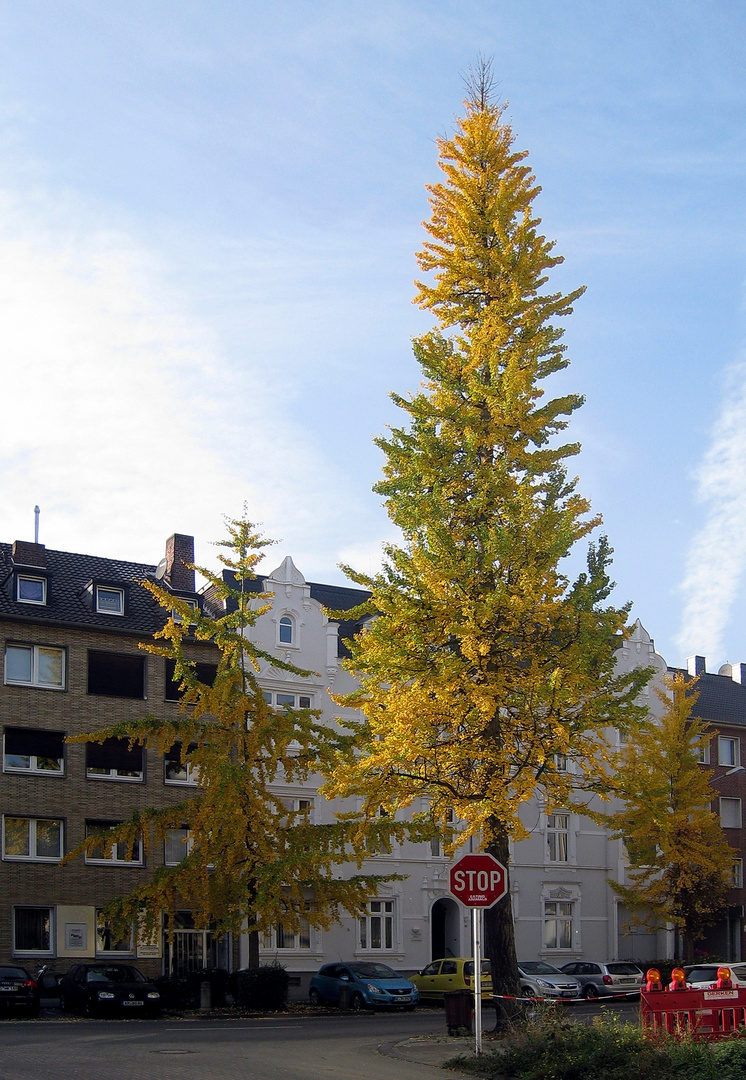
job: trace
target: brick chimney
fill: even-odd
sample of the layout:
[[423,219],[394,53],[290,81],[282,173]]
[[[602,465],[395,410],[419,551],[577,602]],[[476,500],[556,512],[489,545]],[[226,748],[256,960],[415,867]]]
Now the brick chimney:
[[195,572],[186,565],[194,562],[194,537],[182,534],[173,534],[166,542],[166,554],[167,565],[164,577],[170,588],[177,592],[195,592]]
[[42,568],[46,568],[45,545],[31,542],[16,540],[12,546],[12,557],[14,564],[18,566]]

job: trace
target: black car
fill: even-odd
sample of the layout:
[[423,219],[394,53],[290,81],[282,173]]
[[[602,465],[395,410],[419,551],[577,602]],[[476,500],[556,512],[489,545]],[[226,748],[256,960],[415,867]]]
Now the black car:
[[61,1003],[64,1011],[77,1011],[89,1016],[119,1014],[156,1017],[161,1013],[161,996],[155,985],[147,980],[138,969],[131,965],[117,962],[105,963],[75,964],[60,980]]
[[0,966],[0,1011],[16,1015],[20,1013],[34,1017],[39,1015],[39,994],[38,985],[24,968],[14,965]]

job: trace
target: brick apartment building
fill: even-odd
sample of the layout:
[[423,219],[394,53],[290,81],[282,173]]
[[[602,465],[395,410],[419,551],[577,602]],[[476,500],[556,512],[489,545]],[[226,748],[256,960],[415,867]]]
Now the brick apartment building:
[[[51,550],[37,543],[0,544],[0,635],[4,675],[0,689],[3,765],[0,775],[0,809],[2,816],[2,858],[0,862],[0,963],[14,959],[29,966],[54,960],[63,971],[75,959],[130,954],[149,975],[159,974],[164,966],[163,942],[116,941],[97,921],[97,911],[112,898],[131,890],[160,863],[179,858],[184,844],[179,829],[162,850],[125,852],[121,844],[97,857],[79,858],[61,868],[58,860],[83,840],[129,817],[135,809],[181,801],[192,778],[179,763],[119,740],[71,745],[64,739],[153,712],[165,717],[178,710],[178,689],[169,679],[165,661],[138,648],[164,624],[167,614],[141,582],[157,578],[174,594],[200,604],[193,572],[185,566],[194,558],[192,537],[175,534],[167,541],[165,558],[156,566]],[[185,947],[192,952],[227,948],[208,941],[209,935],[191,934]],[[214,660],[208,648],[195,646],[195,659]],[[226,958],[205,955],[206,963]]]

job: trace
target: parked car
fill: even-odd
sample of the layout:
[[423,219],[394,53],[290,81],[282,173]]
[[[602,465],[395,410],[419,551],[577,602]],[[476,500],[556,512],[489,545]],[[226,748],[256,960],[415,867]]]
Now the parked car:
[[349,962],[324,965],[317,974],[312,977],[309,990],[309,1001],[313,1006],[327,1003],[338,1004],[342,986],[348,988],[350,1008],[358,1012],[364,1008],[386,1007],[410,1011],[415,1008],[419,1000],[419,993],[412,983],[383,963],[370,961]]
[[116,1013],[154,1017],[159,1016],[161,1011],[161,996],[155,985],[151,982],[133,965],[117,963],[74,964],[60,981],[61,1003],[64,1011],[75,1011],[90,1015],[109,1015]]
[[580,997],[580,986],[577,980],[569,976],[553,965],[540,961],[527,962],[518,962],[518,967],[521,980],[521,992],[526,995],[539,998],[550,998],[564,1000],[576,999]]
[[[474,960],[466,958],[441,958],[430,963],[418,974],[413,976],[411,981],[418,990],[421,999],[441,1000],[448,991],[474,988]],[[482,993],[492,995],[491,965],[489,960],[481,960],[481,977]]]
[[742,963],[731,964],[727,963],[701,964],[684,967],[687,985],[695,989],[708,989],[717,982],[718,977],[717,973],[719,968],[726,967],[730,969],[733,988],[746,987],[746,964]]
[[639,995],[640,990],[646,983],[645,975],[638,965],[624,961],[601,962],[575,961],[562,966],[561,971],[574,977],[580,985],[582,995],[589,1000],[594,1000],[600,997],[633,997]]
[[34,1017],[39,1015],[39,992],[37,982],[31,978],[25,968],[15,965],[2,965],[0,969],[0,1011],[17,1015],[21,1013]]

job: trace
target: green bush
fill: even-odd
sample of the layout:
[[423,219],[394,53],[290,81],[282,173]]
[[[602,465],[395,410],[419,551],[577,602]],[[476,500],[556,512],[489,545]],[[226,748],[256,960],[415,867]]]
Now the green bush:
[[716,1043],[671,1040],[651,1041],[645,1038],[639,1025],[625,1024],[612,1016],[598,1017],[590,1027],[555,1015],[542,1017],[519,1025],[502,1040],[498,1048],[474,1059],[462,1058],[451,1064],[465,1071],[494,1080],[504,1080],[508,1077],[518,1080],[742,1080],[746,1075],[746,1039],[736,1037]]
[[286,1008],[288,996],[289,976],[286,970],[276,962],[271,964],[263,965],[255,969],[244,969],[236,972],[233,983],[235,1003],[241,1007],[264,1011],[279,1011]]

